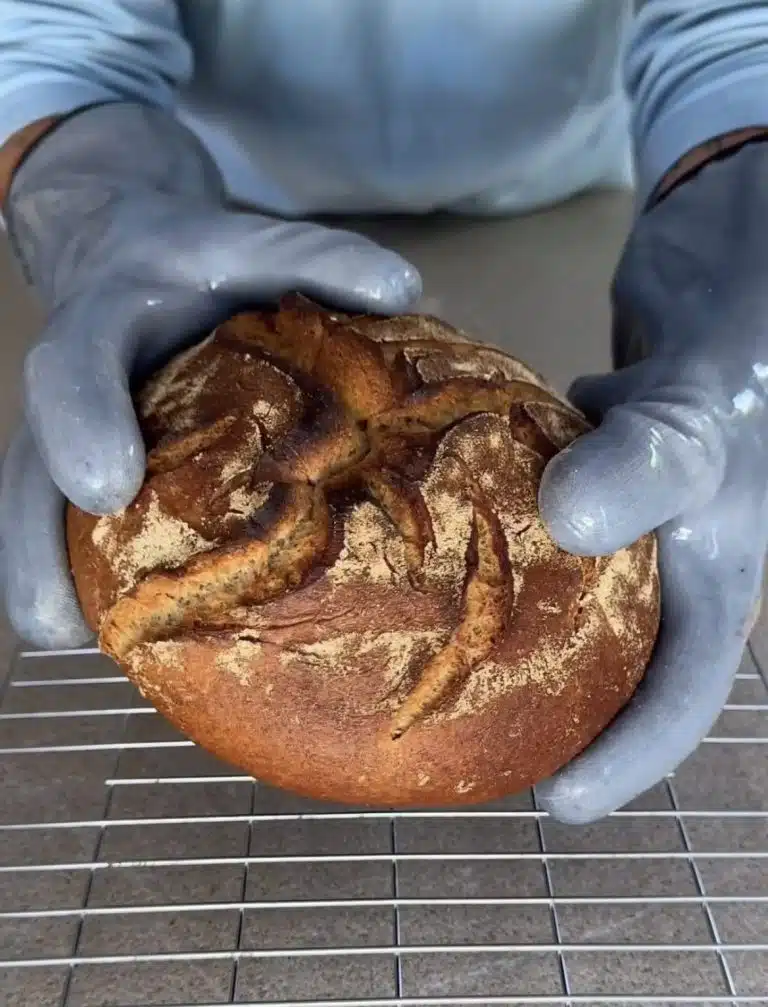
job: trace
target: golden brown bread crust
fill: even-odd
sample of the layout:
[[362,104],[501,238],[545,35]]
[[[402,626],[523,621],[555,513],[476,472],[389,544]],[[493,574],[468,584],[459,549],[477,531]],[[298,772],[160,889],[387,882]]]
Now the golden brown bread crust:
[[537,488],[545,463],[588,425],[521,363],[424,315],[389,319],[332,315],[294,297],[276,311],[239,314],[158,373],[139,394],[138,411],[148,450],[148,477],[136,501],[119,515],[97,518],[69,508],[68,539],[76,585],[89,624],[141,691],[170,721],[203,746],[262,780],[319,798],[381,805],[450,805],[498,798],[548,776],[586,746],[627,702],[644,672],[658,629],[659,601],[655,538],[650,536],[611,557],[596,560],[573,557],[556,548],[538,517]]

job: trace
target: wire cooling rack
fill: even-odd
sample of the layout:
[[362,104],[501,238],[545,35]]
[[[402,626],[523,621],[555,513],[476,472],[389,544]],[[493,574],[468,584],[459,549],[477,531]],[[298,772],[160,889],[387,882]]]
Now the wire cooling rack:
[[0,707],[0,1001],[8,1007],[142,1007],[146,1005],[299,1004],[317,1007],[398,1007],[404,1005],[699,1003],[768,1004],[768,690],[763,674],[749,653],[714,733],[671,779],[605,822],[581,829],[561,827],[540,812],[531,792],[475,811],[386,813],[303,802],[234,773],[178,735],[153,712],[109,662],[91,650],[58,655],[23,653],[16,658]]

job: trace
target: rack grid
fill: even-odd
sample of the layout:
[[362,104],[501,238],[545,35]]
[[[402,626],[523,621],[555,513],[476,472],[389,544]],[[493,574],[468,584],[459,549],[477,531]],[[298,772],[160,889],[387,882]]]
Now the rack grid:
[[18,653],[0,703],[0,1001],[10,1007],[127,1007],[271,1003],[307,1007],[449,1007],[528,1004],[768,1004],[768,684],[752,652],[747,652],[730,700],[712,734],[674,776],[601,824],[577,829],[560,826],[541,812],[531,791],[480,809],[391,813],[305,802],[239,775],[180,736],[147,705],[110,662],[92,650],[56,654]]

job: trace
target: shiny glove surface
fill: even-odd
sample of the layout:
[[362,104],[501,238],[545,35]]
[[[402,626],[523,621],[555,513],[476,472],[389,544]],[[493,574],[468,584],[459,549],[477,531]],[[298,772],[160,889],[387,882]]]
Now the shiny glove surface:
[[16,255],[50,315],[40,342],[27,356],[24,383],[25,425],[11,443],[3,465],[0,492],[1,569],[8,613],[18,633],[43,649],[79,646],[91,638],[76,600],[68,568],[63,521],[65,497],[91,513],[112,513],[131,502],[144,477],[145,452],[131,401],[130,382],[145,375],[242,306],[273,302],[286,292],[299,291],[322,303],[351,311],[393,313],[405,310],[421,293],[418,273],[398,256],[357,235],[300,222],[287,222],[227,208],[218,169],[194,136],[165,112],[137,105],[113,104],[86,110],[60,125],[31,151],[14,178],[5,216]]
[[614,722],[579,758],[537,789],[541,805],[560,820],[579,823],[599,819],[659,782],[691,753],[712,726],[727,699],[756,612],[767,541],[768,426],[768,142],[758,142],[704,167],[636,221],[614,281],[614,374],[578,380],[570,392],[574,402],[600,424],[596,430],[578,440],[550,463],[540,489],[541,512],[557,542],[574,553],[595,555],[615,550],[658,528],[663,619],[654,657],[636,696]]

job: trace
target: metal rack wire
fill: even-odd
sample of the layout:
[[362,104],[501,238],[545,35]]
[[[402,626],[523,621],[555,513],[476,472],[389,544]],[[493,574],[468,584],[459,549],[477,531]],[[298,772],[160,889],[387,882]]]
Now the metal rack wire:
[[312,804],[278,793],[224,767],[172,731],[105,659],[90,650],[58,655],[19,654],[0,706],[0,1002],[38,1007],[259,1004],[323,1007],[458,1007],[463,1004],[768,1003],[768,686],[749,655],[715,732],[676,776],[602,824],[569,830],[549,820],[530,793],[482,809],[393,813]]

